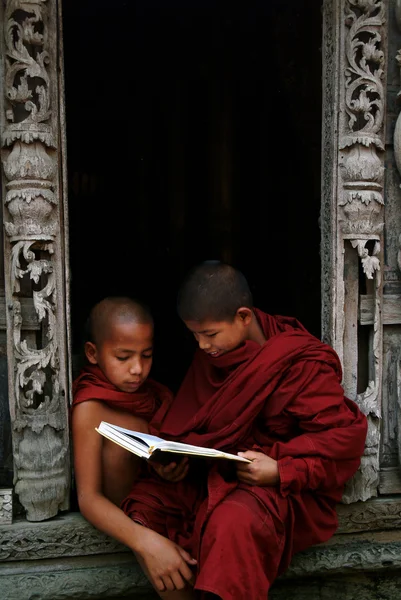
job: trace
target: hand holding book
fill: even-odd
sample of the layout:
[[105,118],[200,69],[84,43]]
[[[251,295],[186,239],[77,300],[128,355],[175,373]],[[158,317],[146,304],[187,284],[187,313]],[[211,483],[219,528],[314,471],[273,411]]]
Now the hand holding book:
[[[154,461],[149,461],[153,468],[161,478],[171,482],[175,483],[184,479],[188,473],[189,467],[189,460],[188,456],[183,456],[182,458],[178,458],[178,461],[172,462],[168,464],[164,464]],[[165,454],[166,460],[169,456],[169,452]]]

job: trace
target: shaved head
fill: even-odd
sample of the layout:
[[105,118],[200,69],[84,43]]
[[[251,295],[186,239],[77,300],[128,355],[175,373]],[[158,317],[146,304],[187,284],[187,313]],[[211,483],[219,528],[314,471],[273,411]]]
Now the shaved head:
[[149,310],[143,303],[128,297],[107,297],[95,305],[91,311],[87,323],[87,340],[97,345],[101,343],[110,336],[113,325],[126,324],[150,324],[153,328],[153,319]]
[[178,293],[177,308],[180,318],[185,321],[194,321],[201,322],[210,320],[214,321],[233,320],[238,309],[242,307],[252,309],[253,301],[251,291],[243,274],[232,266],[218,261],[206,261],[191,270],[184,281]]

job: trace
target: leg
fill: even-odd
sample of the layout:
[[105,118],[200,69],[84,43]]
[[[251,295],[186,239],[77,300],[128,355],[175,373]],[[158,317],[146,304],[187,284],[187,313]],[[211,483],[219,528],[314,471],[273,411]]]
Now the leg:
[[196,583],[196,589],[212,594],[211,598],[215,597],[233,600],[245,598],[249,600],[266,600],[269,589],[277,574],[285,542],[284,529],[275,509],[273,498],[275,491],[272,491],[272,500],[271,513],[257,499],[245,490],[237,489],[231,494],[214,510],[207,523],[203,534],[200,555],[200,571]]

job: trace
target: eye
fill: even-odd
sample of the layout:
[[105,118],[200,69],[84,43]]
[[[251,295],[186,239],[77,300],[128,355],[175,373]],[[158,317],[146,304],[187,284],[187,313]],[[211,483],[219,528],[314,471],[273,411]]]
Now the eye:
[[127,360],[128,358],[128,356],[124,356],[126,357],[116,357],[118,361],[123,362]]
[[211,338],[216,336],[217,334],[217,332],[209,334],[205,334],[207,338],[208,337]]
[[144,354],[141,356],[145,359],[151,359],[153,357],[153,353],[148,353],[150,354]]

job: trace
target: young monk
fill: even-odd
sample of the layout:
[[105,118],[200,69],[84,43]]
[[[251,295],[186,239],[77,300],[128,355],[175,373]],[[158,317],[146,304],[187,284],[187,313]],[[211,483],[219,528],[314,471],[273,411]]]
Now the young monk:
[[166,387],[148,378],[152,363],[153,341],[153,319],[145,306],[128,298],[110,297],[99,302],[91,311],[88,324],[89,339],[85,344],[85,353],[88,364],[74,383],[73,389],[72,426],[75,472],[79,506],[83,516],[97,528],[114,537],[134,550],[140,552],[142,542],[151,549],[155,539],[157,544],[159,536],[150,530],[144,534],[144,530],[127,517],[118,506],[131,488],[138,471],[140,459],[94,431],[102,420],[137,431],[148,432],[148,423],[159,408],[170,403],[172,395]]
[[160,553],[157,561],[141,560],[145,571],[162,598],[182,598],[205,597],[226,600],[266,600],[271,583],[289,564],[293,554],[332,537],[337,527],[336,504],[341,500],[344,484],[358,470],[367,432],[367,421],[355,403],[345,397],[341,385],[341,366],[335,351],[311,335],[293,318],[271,316],[253,307],[251,294],[244,276],[228,264],[201,264],[191,272],[181,288],[178,299],[178,313],[200,346],[172,406],[160,411],[153,422],[161,437],[239,454],[252,462],[246,464],[227,461],[197,461],[157,468],[159,474],[138,480],[122,506],[131,519],[171,540],[198,561],[189,574],[186,557],[174,562]]

